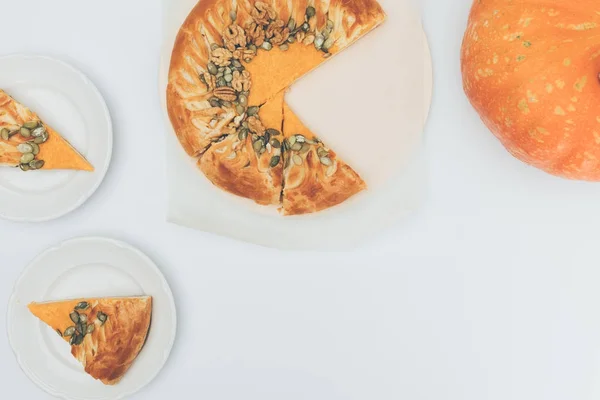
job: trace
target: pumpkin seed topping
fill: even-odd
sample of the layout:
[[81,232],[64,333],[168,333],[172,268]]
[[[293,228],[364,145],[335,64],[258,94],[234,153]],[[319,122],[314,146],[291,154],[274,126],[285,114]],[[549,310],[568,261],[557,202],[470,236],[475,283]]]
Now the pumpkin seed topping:
[[262,47],[263,49],[268,51],[272,50],[273,46],[270,42],[266,41],[262,44]]
[[32,144],[26,143],[22,143],[17,146],[17,150],[22,153],[33,153],[33,146],[30,145]]
[[299,150],[301,154],[304,154],[308,152],[311,148],[311,146],[307,143],[303,143],[301,149]]
[[74,311],[69,315],[71,320],[76,324],[79,323],[80,320],[80,316],[78,312],[76,311]]
[[29,142],[28,144],[32,147],[33,151],[32,152],[34,155],[35,156],[39,154],[40,149],[39,145],[33,142]]
[[30,170],[31,169],[29,165],[30,164],[20,164],[19,166],[22,171],[26,171],[25,172]]
[[21,156],[20,161],[21,164],[27,164],[34,160],[35,156],[31,153],[26,153]]
[[88,320],[88,316],[85,314],[80,314],[80,322],[83,323],[87,323]]
[[270,142],[271,146],[276,149],[280,148],[281,146],[281,144],[279,140],[275,138],[272,138]]
[[10,133],[8,129],[4,128],[0,131],[0,139],[7,141],[10,139]]
[[68,327],[64,332],[64,336],[66,337],[69,337],[75,334],[75,330],[76,330],[74,326],[70,326],[72,327]]
[[280,162],[281,158],[280,156],[274,156],[273,158],[272,156],[270,163],[270,167],[273,168],[277,166]]
[[319,147],[317,150],[317,154],[320,158],[325,157],[327,157],[329,154],[330,153],[323,148],[324,147]]
[[37,128],[39,125],[39,121],[28,121],[30,122],[26,122],[23,126],[26,128],[31,130]]
[[40,137],[41,137],[45,135],[47,136],[47,131],[45,127],[41,126],[31,131],[31,136],[35,137],[33,138]]
[[30,129],[23,127],[20,129],[20,133],[23,138],[30,138],[32,133]]
[[333,161],[330,158],[326,157],[321,157],[320,160],[321,163],[326,166],[330,166],[333,165]]
[[250,117],[255,116],[259,113],[260,109],[260,108],[256,106],[251,106],[253,107],[249,107],[247,111],[247,115]]
[[310,6],[308,8],[307,6],[306,15],[307,19],[309,19],[315,16],[316,14],[316,9],[314,7]]
[[45,164],[45,161],[43,160],[34,160],[29,163],[29,165],[30,169],[35,170],[41,169]]
[[97,317],[99,321],[100,321],[103,326],[109,317],[104,313],[100,311],[97,313]]

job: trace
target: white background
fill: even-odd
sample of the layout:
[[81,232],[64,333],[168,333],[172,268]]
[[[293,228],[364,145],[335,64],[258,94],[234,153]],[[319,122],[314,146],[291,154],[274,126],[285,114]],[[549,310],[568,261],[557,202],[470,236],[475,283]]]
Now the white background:
[[[428,199],[418,213],[349,254],[328,254],[279,252],[165,224],[164,127],[157,92],[160,34],[160,0],[106,0],[99,2],[72,0],[0,0],[2,19],[0,54],[23,52],[48,54],[64,59],[87,73],[105,95],[115,123],[115,160],[101,189],[83,208],[55,222],[28,225],[0,221],[0,297],[5,303],[21,270],[39,252],[60,240],[81,235],[105,235],[128,241],[146,251],[161,267],[175,292],[180,319],[179,336],[170,360],[158,378],[134,399],[190,398],[216,400],[387,400],[598,399],[600,389],[600,185],[565,181],[544,174],[515,161],[483,126],[461,92],[459,50],[471,0],[421,0],[420,5],[433,54],[435,74],[434,102],[424,141],[429,165]],[[5,337],[0,340],[0,379],[3,397],[14,399],[49,399],[20,372]],[[6,329],[0,318],[0,332]]]

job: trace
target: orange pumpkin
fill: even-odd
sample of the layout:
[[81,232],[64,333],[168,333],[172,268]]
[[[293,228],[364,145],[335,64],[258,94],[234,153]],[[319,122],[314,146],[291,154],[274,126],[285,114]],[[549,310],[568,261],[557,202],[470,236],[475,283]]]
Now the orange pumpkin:
[[597,0],[475,0],[470,14],[468,27],[463,42],[461,59],[464,88],[469,99],[487,126],[513,155],[525,162],[555,175],[573,179],[600,181],[600,6]]

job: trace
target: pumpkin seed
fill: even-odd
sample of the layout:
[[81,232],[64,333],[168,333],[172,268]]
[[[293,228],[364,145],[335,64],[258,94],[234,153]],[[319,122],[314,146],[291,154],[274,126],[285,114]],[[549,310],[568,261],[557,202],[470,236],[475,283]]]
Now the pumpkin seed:
[[248,102],[248,97],[242,94],[243,95],[239,95],[238,100],[241,105],[246,106]]
[[287,26],[291,32],[292,31],[296,28],[296,21],[292,18],[290,18],[288,22]]
[[30,122],[26,122],[23,126],[26,128],[31,130],[37,128],[39,125],[39,121],[28,121]]
[[301,28],[304,32],[308,32],[310,28],[309,24],[305,22],[305,24],[304,22]]
[[296,135],[294,135],[287,139],[289,147],[293,146],[296,142]]
[[234,10],[230,11],[230,15],[229,13],[231,19],[233,20],[231,21],[236,21],[237,19],[237,14]]
[[225,77],[219,77],[216,83],[218,88],[219,87],[227,86],[227,81],[223,78]]
[[258,114],[260,110],[261,109],[257,106],[251,106],[253,107],[249,107],[247,111],[247,115],[250,117],[250,116],[254,116]]
[[80,318],[79,313],[76,311],[74,311],[69,315],[71,320],[76,324],[79,322]]
[[221,47],[216,43],[212,43],[211,46],[211,50],[213,50],[213,51]]
[[30,144],[26,143],[22,143],[17,146],[17,150],[22,153],[31,153],[33,152],[33,148]]
[[79,303],[73,308],[76,310],[87,310],[85,309],[89,308],[89,303],[88,303],[84,301]]
[[87,323],[86,323],[81,322],[76,325],[76,332],[80,334],[85,334],[85,333],[87,330]]
[[87,326],[87,332],[85,333],[90,334],[92,334],[93,333],[95,329],[95,325],[93,324]]
[[256,45],[252,44],[248,46],[248,49],[254,51],[255,53],[258,49]]
[[295,134],[296,142],[301,143],[302,143],[306,142],[306,138],[302,135],[298,135],[300,134],[296,135]]
[[38,137],[40,137],[44,135],[47,135],[47,129],[46,131],[45,127],[42,126],[35,129],[31,132],[31,136],[35,138]]
[[30,162],[29,165],[31,169],[36,170],[40,169],[45,165],[45,161],[41,160],[34,160]]
[[279,156],[275,156],[271,158],[270,165],[271,168],[275,167],[280,163],[281,157]]
[[319,147],[317,150],[317,154],[320,158],[325,157],[327,157],[329,154],[329,152],[322,147]]
[[22,155],[20,159],[21,164],[27,164],[34,160],[35,156],[31,153],[26,153]]
[[40,144],[44,143],[47,139],[47,136],[42,136],[34,138],[34,143],[39,145]]
[[61,337],[63,337],[63,335],[61,331],[59,330],[61,329],[56,329],[57,334]]
[[88,316],[85,314],[80,314],[80,322],[85,323],[88,321]]
[[235,68],[244,68],[240,61],[234,59],[232,62],[232,66]]
[[323,46],[323,50],[328,51],[334,45],[335,41],[334,37],[330,37],[324,42]]
[[228,82],[232,82],[233,78],[232,74],[225,74],[224,77],[225,81]]
[[221,105],[219,98],[213,97],[209,99],[209,102],[212,107],[220,107]]
[[326,39],[328,39],[330,35],[331,32],[326,29],[322,31],[322,36]]
[[296,42],[296,38],[293,36],[289,36],[287,40],[290,44],[294,43]]
[[100,311],[97,314],[98,321],[99,320],[102,324],[103,326],[106,321],[107,321],[108,317],[106,314]]
[[333,165],[333,161],[330,158],[326,157],[321,157],[320,160],[321,163],[326,166],[330,166]]
[[240,104],[239,103],[236,107],[236,110],[239,115],[245,114],[244,113],[246,110],[244,106]]
[[27,128],[23,127],[20,129],[20,133],[23,138],[27,138],[31,137],[31,130]]
[[292,157],[293,163],[299,166],[303,164],[303,162],[302,157],[296,154]]
[[223,107],[227,108],[231,108],[232,107],[232,103],[228,101],[224,101],[221,103]]
[[212,62],[208,62],[207,66],[208,72],[212,75],[217,75],[218,71],[218,69],[216,65],[211,61]]
[[320,34],[316,36],[314,43],[315,47],[317,50],[321,50],[325,41],[325,38],[321,35]]
[[283,44],[279,46],[280,50],[285,51],[289,50],[289,45],[287,44]]
[[301,148],[300,150],[300,154],[304,154],[308,152],[311,148],[311,146],[307,143],[303,143]]
[[284,139],[284,140],[282,144],[282,148],[284,152],[289,150],[289,145],[287,139]]
[[255,141],[253,145],[253,148],[256,153],[260,152],[263,147],[263,144],[262,139],[258,139],[260,140]]
[[64,332],[64,336],[66,337],[69,337],[73,335],[75,332],[75,328],[74,326],[70,326],[72,327],[68,327]]
[[261,47],[265,50],[269,51],[272,50],[273,46],[270,42],[267,41],[263,42],[263,43]]
[[307,19],[309,19],[315,16],[316,14],[316,9],[314,7],[310,6],[308,8],[307,6],[306,15]]
[[36,156],[38,155],[40,150],[39,145],[38,145],[33,142],[29,142],[29,144],[33,149],[32,153]]
[[8,129],[4,128],[0,131],[0,139],[7,141],[10,139],[10,133]]
[[296,142],[289,148],[293,151],[300,151],[302,149],[303,143],[297,142]]
[[240,130],[238,134],[238,137],[240,141],[245,141],[248,135],[248,130],[244,128],[240,129]]
[[263,139],[262,139],[265,144],[268,144],[270,142],[271,136],[266,130],[263,137]]
[[19,166],[22,171],[29,171],[30,169],[30,168],[29,164],[20,164]]
[[281,132],[279,130],[271,128],[270,128],[266,130],[267,134],[268,132],[270,136],[277,136],[281,135]]
[[75,346],[80,345],[83,343],[83,339],[84,339],[83,335],[80,335],[76,333],[72,336],[71,337],[70,344]]
[[272,138],[270,142],[270,144],[273,148],[277,149],[281,148],[281,144],[279,140],[275,138]]

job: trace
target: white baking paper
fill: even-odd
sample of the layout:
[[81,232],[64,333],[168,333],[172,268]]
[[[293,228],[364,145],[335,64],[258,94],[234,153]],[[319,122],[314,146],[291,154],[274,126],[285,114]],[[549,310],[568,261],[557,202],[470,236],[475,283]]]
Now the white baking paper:
[[350,250],[388,226],[396,223],[419,206],[426,184],[425,161],[421,150],[422,134],[431,101],[432,81],[431,57],[419,15],[409,0],[379,0],[388,17],[384,24],[295,84],[286,99],[296,112],[313,131],[364,178],[370,188],[338,207],[309,216],[287,217],[280,216],[275,207],[261,207],[249,200],[236,197],[213,186],[196,166],[196,162],[185,154],[173,131],[166,112],[166,90],[171,52],[177,31],[198,0],[163,0],[164,42],[161,55],[160,94],[167,126],[166,150],[168,190],[168,221],[181,225],[262,245],[283,249],[336,251]]

